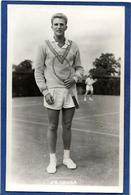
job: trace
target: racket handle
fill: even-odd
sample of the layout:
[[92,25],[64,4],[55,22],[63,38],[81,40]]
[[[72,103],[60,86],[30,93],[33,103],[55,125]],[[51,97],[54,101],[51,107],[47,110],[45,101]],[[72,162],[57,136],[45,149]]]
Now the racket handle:
[[75,96],[73,95],[72,94],[72,99],[74,103],[76,109],[80,108],[79,107],[79,105]]

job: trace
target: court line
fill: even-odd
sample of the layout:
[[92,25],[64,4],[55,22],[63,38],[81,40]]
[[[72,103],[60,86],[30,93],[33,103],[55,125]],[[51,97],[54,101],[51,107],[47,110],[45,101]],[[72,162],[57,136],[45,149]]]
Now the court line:
[[[85,129],[72,128],[73,131],[77,131],[86,133],[90,133],[94,134],[103,135],[114,137],[119,137],[119,135],[115,134],[106,133],[102,132],[98,131],[100,132],[93,130],[93,131]],[[48,126],[48,124],[46,123],[37,122],[24,120],[18,119],[13,119],[13,121],[21,122],[33,124],[38,124],[44,126]],[[61,129],[61,126],[60,127]]]
[[[83,119],[75,121],[75,123],[82,123],[83,125],[83,122],[88,122],[89,120],[89,122],[97,124],[98,123],[100,125],[104,125],[108,126],[112,125],[112,123],[108,123],[103,121],[97,120],[96,119],[94,120],[90,118],[86,118],[88,119]],[[119,122],[118,121],[118,123],[119,123]],[[115,125],[116,125],[116,124],[115,123]],[[116,129],[117,129],[117,128],[116,127]]]
[[[106,115],[112,115],[119,114],[119,112],[110,112],[112,113],[108,113],[96,114],[88,116],[74,117],[74,120],[85,119],[83,118],[87,119],[86,118],[98,117]],[[39,105],[43,106],[43,104],[42,103],[39,103],[35,104],[29,104],[25,105],[27,104],[19,105],[13,105],[14,108],[25,107],[35,106],[39,106]],[[43,115],[42,114],[42,116],[43,116]]]
[[[94,122],[99,124],[100,125],[105,125],[109,126],[113,124],[112,123],[102,122],[97,120],[93,121],[95,120],[89,118],[89,119],[78,120],[74,122],[77,123],[82,123],[82,125],[84,120],[84,122],[88,122],[88,121],[92,123],[94,123]],[[37,117],[40,116],[45,117],[41,119],[44,121],[43,122],[48,120],[47,114],[43,113],[45,114],[38,114],[34,113],[36,114],[32,113],[31,114],[30,119],[34,120],[35,118],[37,121]],[[20,117],[24,116],[21,114],[17,114],[17,118]],[[117,130],[118,128],[117,127],[112,130]],[[15,116],[14,117],[15,119]]]
[[[106,123],[98,121],[95,121],[87,119],[88,120],[84,120],[85,123],[86,121],[89,125],[89,121],[91,125],[92,124],[95,123],[97,125],[101,128],[104,126],[107,126],[107,128],[110,128],[112,124],[113,123]],[[119,127],[117,128],[116,126],[112,126],[113,129],[111,129],[116,131],[120,128]],[[82,123],[83,125],[83,121],[81,121],[77,122],[77,124],[78,124]],[[76,121],[74,122],[76,123]]]
[[110,112],[112,113],[108,113],[96,114],[88,116],[75,117],[74,119],[77,120],[86,118],[99,117],[107,115],[115,115],[120,113],[118,112]]
[[25,104],[17,105],[13,105],[14,108],[29,107],[34,106],[43,106],[41,102],[41,104],[39,103],[36,104]]
[[86,133],[86,132],[89,133],[101,135],[103,135],[115,137],[119,137],[119,135],[117,134],[113,134],[101,132],[100,131],[98,132],[99,131],[94,131],[93,129],[93,131],[85,129],[81,129],[73,128],[71,129],[73,130]]
[[[115,115],[120,113],[118,112],[111,112],[113,113],[108,113],[96,114],[87,116],[83,116],[77,117],[75,117],[75,115],[73,120],[85,119],[83,118],[87,119],[90,118],[103,116],[106,115]],[[31,114],[31,115],[38,116],[47,116],[47,114],[38,114],[34,113],[36,114],[32,113]],[[17,106],[20,107],[22,106]],[[83,113],[82,112],[82,114],[83,114]]]
[[38,122],[34,121],[36,122],[32,121],[27,120],[29,121],[21,119],[16,118],[18,119],[15,118],[15,119],[12,120],[15,121],[26,123],[35,124],[46,126],[48,126],[48,123],[44,123],[44,121],[42,122]]
[[[44,113],[42,114],[38,114],[34,113],[36,114],[32,113],[31,112],[30,119],[34,120],[32,119],[37,119],[38,116],[42,117],[40,116],[45,117],[47,118],[42,118],[42,120],[46,120],[47,122],[48,118],[48,115]],[[76,123],[81,123],[79,122],[83,123],[83,121],[87,122],[88,121],[97,123],[105,125],[105,123],[97,120],[93,121],[95,120],[88,118],[90,119],[80,121],[76,120],[78,121],[75,121],[75,123],[78,122]],[[17,114],[17,116],[15,113],[14,117],[15,119],[15,115],[16,115],[18,119],[18,117],[23,117],[23,114]],[[111,125],[111,123],[106,123],[106,125]],[[75,117],[74,118],[75,120]]]
[[[95,120],[95,121],[91,119],[86,119],[88,120],[84,120],[78,121],[78,120],[74,122],[76,123],[80,123],[78,124],[82,123],[83,125],[83,121],[88,122],[88,121],[92,123],[94,123],[94,122],[99,124],[100,125],[104,125],[109,126],[113,124],[111,123],[107,123]],[[42,118],[43,123],[41,122],[39,123],[43,124],[46,120],[47,123],[48,118],[46,114],[41,115],[39,114],[40,115],[36,114],[38,115],[32,113],[32,114],[30,115],[35,117],[31,117],[29,118],[33,120],[36,119],[37,121],[37,116],[42,116],[46,118]],[[17,113],[17,118],[20,117],[22,117],[24,115],[18,114]],[[117,128],[113,128],[113,130],[117,130],[119,128],[115,127]]]
[[[31,118],[33,121],[34,117],[36,119],[38,119],[38,117],[42,117],[42,120],[45,120],[43,119],[48,120],[48,116],[49,115],[45,114],[45,112],[42,114],[38,114],[30,113],[32,114],[29,113],[30,120]],[[23,114],[19,113],[19,114],[14,113],[16,114],[13,114],[13,118],[15,118],[17,117],[18,119],[18,117],[21,118],[23,117]],[[26,114],[27,114],[27,113],[26,112]],[[16,116],[16,117],[15,117],[15,116]]]

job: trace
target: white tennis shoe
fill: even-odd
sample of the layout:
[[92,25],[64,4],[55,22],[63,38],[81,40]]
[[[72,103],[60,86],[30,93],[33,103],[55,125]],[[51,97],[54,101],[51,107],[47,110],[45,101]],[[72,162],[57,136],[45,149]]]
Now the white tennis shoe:
[[56,172],[56,165],[57,165],[56,161],[52,161],[54,162],[50,162],[46,170],[47,170],[48,173],[53,174]]
[[85,96],[84,101],[86,101],[87,100]]
[[89,96],[89,101],[93,101],[94,100],[90,97]]
[[67,158],[69,159],[63,159],[63,163],[66,167],[67,165],[67,168],[72,169],[76,169],[77,166],[76,165],[71,158]]

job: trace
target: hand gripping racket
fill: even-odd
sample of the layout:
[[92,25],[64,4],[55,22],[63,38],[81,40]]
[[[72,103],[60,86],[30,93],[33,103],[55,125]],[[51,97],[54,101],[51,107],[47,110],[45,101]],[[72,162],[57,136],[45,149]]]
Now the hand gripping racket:
[[[52,67],[54,73],[57,78],[62,82],[64,82],[64,80],[68,79],[72,76],[71,75],[72,68],[69,62],[66,57],[70,49],[71,45],[71,44],[68,46],[64,54],[63,55],[59,55],[56,51],[52,46],[50,42],[48,41],[47,40],[47,44],[50,49],[55,56],[53,60]],[[70,94],[71,94],[72,98],[73,101],[76,109],[80,108],[79,107],[79,105],[75,96],[73,92],[72,87],[68,89]],[[65,61],[66,61],[66,65],[62,63]]]

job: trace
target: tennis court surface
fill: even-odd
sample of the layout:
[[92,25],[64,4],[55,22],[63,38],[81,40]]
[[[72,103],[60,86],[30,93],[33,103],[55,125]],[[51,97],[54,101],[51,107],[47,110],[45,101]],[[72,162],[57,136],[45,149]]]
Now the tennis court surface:
[[62,163],[63,151],[61,123],[59,123],[57,147],[57,153],[58,163],[57,172],[54,174],[48,174],[46,170],[49,160],[46,135],[48,123],[47,113],[45,109],[42,105],[43,101],[42,97],[13,98],[12,101],[13,106],[12,109],[12,129],[10,130],[11,134],[11,145],[9,147],[11,152],[10,167],[10,180],[15,184],[52,184],[56,185],[61,184],[101,186],[117,186],[119,181],[119,118],[120,96],[102,96],[98,95],[93,97],[95,101],[91,102],[90,101],[84,102],[82,96],[79,97],[80,105],[80,109],[76,110],[75,116],[73,121],[72,130],[72,136],[71,155],[73,159],[77,164],[77,169],[73,170],[68,170]]

